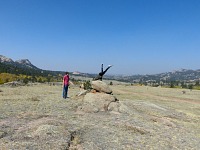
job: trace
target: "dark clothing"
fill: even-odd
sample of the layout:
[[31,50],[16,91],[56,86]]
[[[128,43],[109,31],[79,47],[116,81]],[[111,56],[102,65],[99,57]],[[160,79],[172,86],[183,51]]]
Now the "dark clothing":
[[98,77],[93,78],[94,82],[96,80],[101,80],[102,82],[102,76],[100,75],[96,76]]
[[64,85],[63,88],[63,97],[65,100],[68,96],[67,97],[68,91],[68,85]]
[[103,76],[107,71],[110,67],[113,67],[111,66],[107,67],[106,70],[103,71],[103,64],[102,64],[101,68],[101,72],[98,74],[99,75],[92,80],[101,80],[102,81]]

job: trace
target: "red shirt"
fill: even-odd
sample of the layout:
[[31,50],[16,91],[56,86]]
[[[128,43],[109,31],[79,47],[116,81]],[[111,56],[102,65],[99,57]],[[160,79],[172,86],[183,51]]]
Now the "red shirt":
[[64,85],[69,85],[69,75],[64,75],[63,80]]

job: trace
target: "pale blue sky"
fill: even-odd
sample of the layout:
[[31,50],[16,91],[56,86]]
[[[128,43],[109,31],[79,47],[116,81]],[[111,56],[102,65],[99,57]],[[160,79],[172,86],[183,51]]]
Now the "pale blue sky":
[[0,54],[11,58],[14,60],[25,58],[29,59],[33,64],[42,69],[66,71],[77,71],[91,73],[99,73],[101,62],[106,66],[110,64],[115,66],[109,70],[108,74],[152,74],[176,70],[181,68],[192,69],[200,69],[199,61],[200,51],[200,0],[0,0]]

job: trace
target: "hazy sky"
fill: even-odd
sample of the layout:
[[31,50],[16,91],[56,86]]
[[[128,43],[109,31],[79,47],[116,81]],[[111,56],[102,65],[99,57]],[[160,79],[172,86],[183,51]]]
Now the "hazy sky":
[[198,0],[0,0],[0,55],[4,55],[15,60],[25,58],[29,59],[34,65],[42,69],[66,71],[77,71],[91,73],[98,73],[100,70],[100,64],[104,63],[105,67],[111,63],[115,66],[109,70],[108,74],[152,74],[170,71],[183,68],[188,69],[200,69],[200,1]]

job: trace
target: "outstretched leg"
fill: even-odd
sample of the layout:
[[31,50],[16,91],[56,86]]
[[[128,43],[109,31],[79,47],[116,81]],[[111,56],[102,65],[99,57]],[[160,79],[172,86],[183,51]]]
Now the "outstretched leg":
[[112,65],[110,65],[105,69],[107,70],[103,71],[103,65],[102,63],[101,70],[101,71],[98,76],[93,79],[94,80],[98,80],[102,81],[103,75],[107,72],[110,67],[112,67]]
[[107,70],[103,71],[102,76],[108,71],[108,69],[112,67],[112,65],[110,65],[105,69]]

